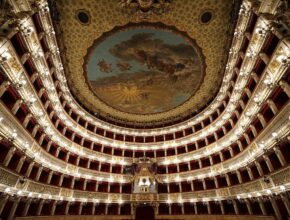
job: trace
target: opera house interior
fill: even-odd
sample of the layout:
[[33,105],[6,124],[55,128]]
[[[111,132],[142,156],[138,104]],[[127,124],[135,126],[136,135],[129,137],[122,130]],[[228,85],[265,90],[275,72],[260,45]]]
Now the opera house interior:
[[290,218],[290,1],[282,0],[0,0],[0,220],[155,220],[231,220],[282,220]]

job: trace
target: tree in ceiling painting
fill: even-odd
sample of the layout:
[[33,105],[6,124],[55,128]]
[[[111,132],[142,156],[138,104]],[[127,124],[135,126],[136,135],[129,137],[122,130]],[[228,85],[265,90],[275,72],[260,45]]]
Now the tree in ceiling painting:
[[108,36],[100,42],[95,43],[92,47],[86,61],[86,76],[91,88],[100,99],[110,106],[121,111],[138,114],[148,114],[164,112],[174,108],[182,104],[192,96],[198,88],[203,78],[203,68],[201,58],[196,48],[191,40],[175,32],[150,26],[146,27],[142,26],[122,30]]

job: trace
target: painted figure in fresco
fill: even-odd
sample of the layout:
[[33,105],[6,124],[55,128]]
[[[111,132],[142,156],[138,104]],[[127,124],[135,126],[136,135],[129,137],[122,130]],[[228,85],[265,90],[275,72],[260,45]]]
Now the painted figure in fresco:
[[108,73],[112,72],[112,64],[108,63],[103,59],[100,61],[99,61],[97,65],[99,66],[100,71],[105,72],[103,73]]
[[195,91],[198,87],[202,79],[203,75],[201,61],[193,45],[182,37],[174,33],[161,30],[138,28],[123,32],[119,32],[114,36],[110,36],[110,40],[105,41],[95,48],[94,57],[89,68],[90,73],[88,77],[93,90],[98,97],[109,105],[125,112],[131,112],[144,114],[151,113],[157,113],[169,110],[185,102]]
[[171,59],[166,60],[162,58],[148,52],[144,50],[139,50],[135,49],[135,54],[136,60],[144,65],[146,65],[148,69],[154,69],[169,75],[171,78],[173,74],[176,75],[181,75],[177,72],[182,72],[182,70],[184,70],[186,66],[185,64],[190,64],[190,60],[185,60],[185,59],[179,62],[175,62],[175,60],[171,60]]
[[125,71],[130,70],[132,66],[128,63],[126,62],[119,62],[116,64],[120,71]]

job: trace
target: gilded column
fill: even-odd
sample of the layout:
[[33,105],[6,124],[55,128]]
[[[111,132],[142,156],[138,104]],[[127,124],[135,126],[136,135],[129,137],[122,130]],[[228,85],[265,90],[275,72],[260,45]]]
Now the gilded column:
[[16,149],[14,146],[11,146],[3,162],[4,167],[5,166],[9,166],[8,165]]
[[40,176],[42,172],[43,168],[44,167],[40,166],[37,173],[35,180],[35,181],[39,181]]
[[92,213],[90,214],[94,215],[95,213],[96,203],[93,203],[92,209]]
[[282,166],[285,166],[287,163],[284,156],[279,148],[275,146],[274,148],[273,148],[276,154],[276,155],[278,158]]
[[256,161],[254,162],[256,166],[260,176],[263,176],[264,174],[260,164]]
[[280,211],[276,202],[275,199],[271,198],[270,197],[270,201],[275,212],[275,214],[278,220],[282,220],[282,217]]
[[261,113],[258,113],[257,116],[261,123],[263,127],[264,128],[267,124],[264,117]]
[[81,215],[82,212],[83,202],[80,202],[78,211],[78,215]]
[[273,166],[268,156],[264,155],[263,156],[263,157],[267,165],[270,172],[273,172],[274,170]]
[[252,71],[251,74],[252,77],[257,84],[259,80],[258,74],[257,76],[256,72]]
[[3,94],[4,94],[11,84],[10,82],[6,80],[6,81],[3,82],[0,86],[0,98],[1,98]]
[[262,53],[259,54],[260,58],[263,60],[266,65],[270,62],[270,58],[267,54],[262,52]]
[[253,213],[251,205],[248,199],[246,199],[246,204],[248,211],[250,215],[253,215]]
[[221,211],[224,216],[225,213],[224,206],[221,200],[219,204],[220,204]]
[[263,202],[260,198],[258,201],[258,202],[263,215],[267,215],[267,211],[266,210]]
[[32,169],[35,163],[33,160],[29,165],[25,175],[28,177],[30,176]]
[[38,205],[36,214],[37,216],[41,215],[42,207],[43,209],[44,200],[41,200]]
[[233,199],[233,204],[236,216],[237,215],[239,215],[239,210],[237,204],[238,203],[234,200]]
[[11,110],[11,112],[14,116],[16,114],[23,102],[24,101],[20,99],[18,100],[17,100]]
[[196,216],[198,213],[197,206],[195,202],[194,204],[194,209]]
[[9,195],[8,194],[4,194],[4,196],[3,194],[0,200],[0,215],[1,215],[4,208],[9,197]]
[[209,215],[211,215],[211,208],[209,202],[207,202],[207,210]]
[[227,174],[225,174],[226,180],[228,186],[231,186],[231,181],[230,183],[229,175]]
[[239,170],[236,170],[236,175],[237,173],[238,180],[240,184],[243,183],[241,175]]
[[10,220],[12,220],[14,217],[15,212],[17,208],[21,198],[19,197],[17,198],[16,198],[10,210],[10,211],[9,215],[7,219]]
[[57,203],[57,202],[58,201],[54,200],[50,211],[50,215],[53,216],[54,216]]
[[23,122],[23,126],[26,128],[29,122],[32,117],[32,114],[30,113],[28,113],[25,118]]
[[21,169],[26,158],[26,156],[22,156],[19,161],[16,168],[16,172],[18,172],[19,173]]
[[65,211],[65,215],[68,215],[70,204],[69,200],[66,204]]
[[32,201],[31,199],[28,199],[25,204],[22,214],[22,216],[27,216],[28,211]]
[[107,202],[105,205],[105,215],[108,215],[108,208],[109,204]]
[[40,126],[38,124],[36,125],[35,126],[32,132],[32,135],[34,138]]
[[283,90],[287,95],[289,98],[290,96],[290,87],[288,83],[284,80],[282,80],[284,79],[280,80],[279,84]]
[[252,171],[249,167],[246,167],[248,173],[251,181],[252,179],[253,181],[254,177]]
[[276,105],[273,100],[269,99],[268,98],[267,103],[274,114],[275,116],[277,114],[278,110]]
[[50,170],[49,173],[46,183],[49,184],[50,184],[51,179],[53,174],[53,170]]
[[281,194],[281,198],[283,202],[285,207],[286,207],[289,217],[290,215],[290,204],[289,200],[287,196]]

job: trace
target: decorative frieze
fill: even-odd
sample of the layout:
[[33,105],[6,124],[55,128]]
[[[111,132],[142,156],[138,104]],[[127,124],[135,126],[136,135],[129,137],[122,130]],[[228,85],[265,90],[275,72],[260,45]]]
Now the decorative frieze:
[[11,187],[15,186],[18,180],[18,176],[11,173],[3,169],[0,169],[0,183],[6,186],[11,186]]

